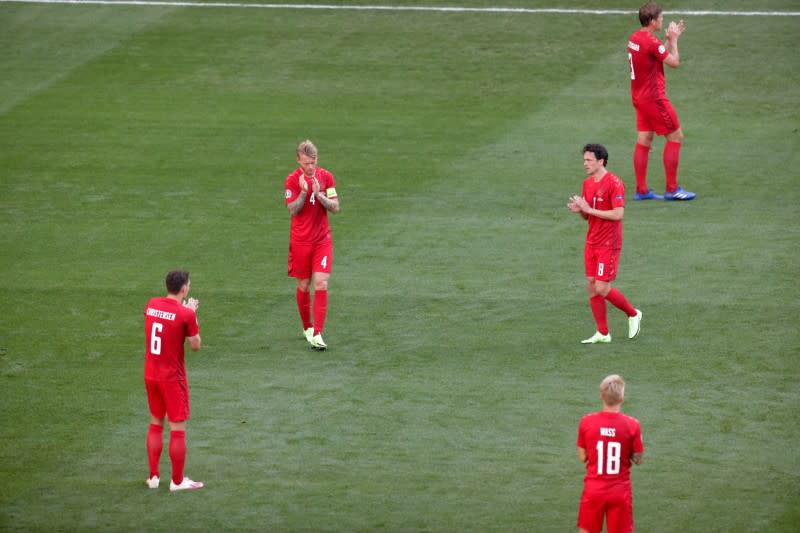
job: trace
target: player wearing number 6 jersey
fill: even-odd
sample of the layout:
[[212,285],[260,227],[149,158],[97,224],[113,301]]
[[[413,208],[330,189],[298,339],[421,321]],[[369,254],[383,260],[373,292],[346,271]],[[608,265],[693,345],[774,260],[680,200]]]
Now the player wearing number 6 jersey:
[[624,184],[620,179],[605,168],[608,161],[608,151],[600,144],[586,144],[583,149],[584,168],[588,176],[583,183],[583,195],[571,197],[567,205],[570,210],[588,221],[588,229],[584,253],[585,269],[590,305],[597,327],[596,333],[591,337],[581,342],[585,344],[606,343],[611,342],[607,318],[606,301],[610,302],[628,315],[628,338],[635,338],[639,333],[642,313],[631,305],[621,291],[611,287],[611,282],[616,279],[617,267],[622,245],[622,221],[624,213]]
[[[634,153],[634,168],[636,179],[636,200],[650,200],[659,199],[685,201],[695,199],[695,193],[684,190],[678,186],[677,175],[683,136],[676,112],[666,95],[663,64],[676,69],[679,65],[678,39],[684,30],[684,22],[670,23],[666,32],[666,46],[656,37],[655,32],[662,29],[663,21],[662,9],[658,4],[651,2],[642,6],[639,11],[641,27],[629,37],[627,49],[630,71],[632,103],[636,111],[637,129],[637,140]],[[655,134],[667,138],[663,153],[663,163],[666,179],[666,191],[663,197],[652,191],[647,184],[647,170],[650,151]]]
[[625,382],[620,375],[609,375],[600,383],[600,397],[604,406],[601,411],[584,416],[580,422],[577,439],[578,458],[587,466],[577,525],[580,533],[598,533],[602,531],[605,516],[607,533],[628,533],[634,530],[632,503],[632,486],[630,478],[630,464],[639,464],[643,461],[644,448],[639,421],[621,412],[624,396]]
[[[339,203],[334,176],[326,170],[317,166],[318,150],[309,139],[298,144],[296,154],[299,168],[288,175],[285,181],[285,203],[291,215],[291,227],[288,260],[288,275],[297,279],[296,300],[306,339],[315,349],[324,350],[327,346],[322,337],[322,333],[327,312],[328,292],[328,281],[331,275],[333,256],[333,245],[328,219],[328,212],[335,213],[339,212]],[[311,285],[312,279],[314,291],[312,323]]]
[[159,488],[159,464],[163,446],[162,436],[165,419],[169,420],[170,430],[169,453],[172,465],[172,478],[170,486],[171,491],[202,488],[203,484],[184,476],[186,449],[185,441],[186,423],[190,414],[189,392],[184,359],[184,344],[188,340],[190,349],[195,352],[201,348],[201,340],[196,314],[200,302],[193,298],[183,303],[190,290],[189,274],[185,271],[177,270],[168,273],[166,278],[167,296],[151,298],[144,309],[146,343],[144,376],[151,418],[146,441],[151,476],[145,482],[152,489]]

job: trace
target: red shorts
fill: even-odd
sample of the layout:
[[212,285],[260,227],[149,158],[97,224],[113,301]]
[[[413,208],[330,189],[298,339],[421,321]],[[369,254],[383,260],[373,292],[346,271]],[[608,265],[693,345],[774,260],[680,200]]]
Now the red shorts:
[[310,279],[313,272],[331,273],[333,254],[333,246],[331,241],[317,244],[304,244],[290,243],[288,259],[288,276],[301,279]]
[[629,533],[634,530],[632,503],[632,491],[630,485],[620,485],[601,489],[597,488],[584,488],[580,503],[577,527],[593,533],[600,533],[603,529],[603,520],[605,515],[607,533]]
[[187,381],[158,381],[145,379],[145,382],[151,415],[160,419],[166,416],[170,422],[180,422],[188,420],[190,415],[190,407],[188,385]]
[[615,280],[617,273],[617,268],[621,250],[604,247],[593,247],[590,245],[586,245],[585,250],[585,273],[587,278],[592,278],[602,281],[611,281]]
[[668,134],[680,128],[680,124],[675,110],[669,101],[665,99],[635,105],[637,117],[637,131],[648,132],[652,131],[661,136]]

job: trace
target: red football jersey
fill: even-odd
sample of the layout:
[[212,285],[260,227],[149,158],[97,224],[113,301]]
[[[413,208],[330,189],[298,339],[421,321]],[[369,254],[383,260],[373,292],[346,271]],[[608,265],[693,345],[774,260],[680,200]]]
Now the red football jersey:
[[145,379],[164,381],[186,380],[186,375],[184,359],[184,346],[186,338],[199,334],[199,327],[195,311],[168,297],[158,297],[150,299],[144,310],[146,342],[145,359]]
[[[308,192],[306,204],[298,214],[291,217],[291,230],[290,237],[291,241],[300,244],[312,244],[325,242],[331,240],[331,235],[327,210],[316,198],[311,192],[313,190],[311,181],[303,175],[302,169],[298,169],[288,175],[285,181],[285,201],[287,205],[297,199],[302,190],[298,180],[302,175],[308,185]],[[320,191],[332,199],[337,197],[334,177],[329,171],[317,166],[315,176],[320,186]]]
[[[624,184],[621,179],[609,171],[597,183],[591,175],[583,181],[583,197],[592,208],[599,210],[611,210],[617,207],[624,207]],[[588,219],[588,230],[586,240],[587,244],[598,247],[605,247],[613,249],[622,249],[622,220],[616,221],[606,220],[589,214]]]
[[631,458],[634,453],[642,453],[644,449],[639,421],[623,413],[601,412],[585,415],[580,422],[577,440],[577,446],[586,450],[588,460],[585,481],[622,482],[630,482],[630,474]]
[[667,98],[666,93],[663,63],[669,54],[664,44],[654,35],[649,32],[640,30],[635,32],[630,36],[627,48],[629,61],[631,81],[631,90],[633,105]]

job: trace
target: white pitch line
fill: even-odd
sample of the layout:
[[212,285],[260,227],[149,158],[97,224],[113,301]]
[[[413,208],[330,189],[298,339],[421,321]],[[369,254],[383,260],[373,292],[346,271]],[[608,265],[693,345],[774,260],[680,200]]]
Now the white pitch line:
[[[493,7],[476,8],[470,7],[446,6],[356,5],[296,4],[243,3],[225,2],[193,2],[189,1],[143,0],[0,0],[1,3],[91,5],[157,6],[162,7],[242,8],[271,9],[328,10],[389,11],[415,11],[457,13],[509,13],[532,14],[579,14],[602,15],[628,15],[638,13],[631,10],[601,9],[535,8]],[[697,10],[681,11],[668,11],[669,15],[702,16],[738,16],[791,17],[800,16],[800,11],[733,11]]]

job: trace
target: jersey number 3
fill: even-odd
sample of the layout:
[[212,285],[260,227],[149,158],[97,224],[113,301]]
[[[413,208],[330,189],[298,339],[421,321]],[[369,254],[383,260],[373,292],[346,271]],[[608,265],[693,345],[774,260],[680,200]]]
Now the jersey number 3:
[[633,58],[632,53],[629,52],[628,55],[630,70],[630,76],[631,80],[636,80],[635,75],[633,63]]
[[614,475],[620,473],[621,457],[621,443],[617,442],[608,442],[598,441],[596,447],[598,453],[597,464],[597,475]]

